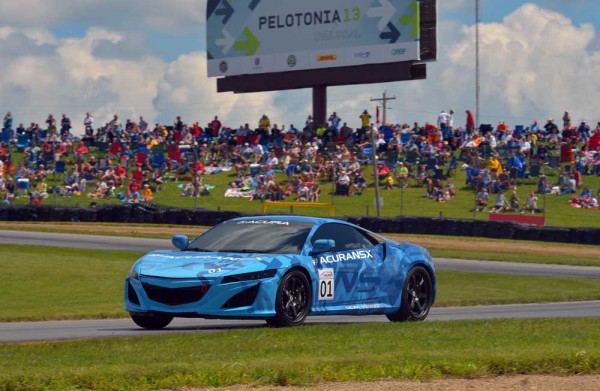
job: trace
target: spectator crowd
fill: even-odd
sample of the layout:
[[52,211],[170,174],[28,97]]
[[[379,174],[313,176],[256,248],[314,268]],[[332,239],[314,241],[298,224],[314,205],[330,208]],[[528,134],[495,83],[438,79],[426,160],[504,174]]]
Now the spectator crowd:
[[[378,179],[384,190],[422,185],[425,197],[440,202],[451,201],[457,194],[451,177],[456,169],[466,170],[466,185],[473,187],[476,200],[476,210],[534,212],[539,211],[536,194],[529,194],[522,203],[518,196],[517,185],[520,178],[537,178],[539,194],[572,195],[571,204],[576,207],[598,208],[598,194],[584,187],[584,176],[600,174],[600,124],[591,128],[584,120],[574,126],[567,111],[558,125],[551,117],[541,126],[536,120],[528,126],[509,126],[504,122],[476,126],[472,112],[466,110],[465,126],[455,126],[455,110],[441,111],[435,123],[391,124],[376,125],[366,109],[355,120],[360,126],[352,129],[334,111],[325,123],[315,123],[310,115],[301,126],[276,124],[264,113],[253,126],[247,124],[234,128],[224,125],[217,116],[203,125],[198,122],[186,122],[178,115],[172,125],[150,124],[142,117],[124,122],[116,115],[108,122],[98,127],[92,114],[88,112],[77,126],[64,113],[59,120],[50,114],[43,125],[15,123],[10,112],[4,116],[0,152],[0,194],[4,204],[11,204],[17,196],[29,197],[33,204],[40,205],[51,192],[65,197],[83,195],[94,199],[112,198],[131,203],[149,201],[171,180],[178,180],[182,196],[200,196],[212,190],[204,182],[205,175],[231,171],[236,174],[224,196],[264,200],[293,200],[310,202],[322,200],[322,183],[331,183],[336,195],[359,196],[367,186],[365,164],[376,162]],[[57,186],[47,184],[48,170],[61,174],[61,183]],[[558,170],[557,183],[549,183],[545,170]],[[14,162],[12,150],[22,152],[25,158]],[[82,130],[82,136],[73,136],[74,125]],[[490,198],[492,194],[497,195],[492,207]]]

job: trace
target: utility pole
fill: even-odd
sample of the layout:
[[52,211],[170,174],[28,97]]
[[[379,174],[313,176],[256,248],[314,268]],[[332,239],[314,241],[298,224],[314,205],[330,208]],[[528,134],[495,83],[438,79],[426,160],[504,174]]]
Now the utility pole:
[[395,97],[387,97],[387,91],[384,91],[383,96],[382,98],[372,99],[369,100],[374,101],[379,101],[383,102],[383,114],[382,123],[384,126],[387,122],[386,123],[387,115],[386,117],[387,107],[387,102],[390,100],[394,100],[397,98]]
[[476,21],[475,32],[475,37],[476,75],[476,95],[475,124],[475,128],[477,129],[479,125],[480,109],[480,20],[480,0],[475,0]]

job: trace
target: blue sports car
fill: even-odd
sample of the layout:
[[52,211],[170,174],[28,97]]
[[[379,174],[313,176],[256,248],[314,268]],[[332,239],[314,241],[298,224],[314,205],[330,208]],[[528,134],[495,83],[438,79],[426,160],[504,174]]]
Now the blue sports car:
[[355,225],[335,219],[289,216],[240,217],[218,224],[190,242],[187,236],[175,235],[171,241],[179,250],[153,251],[144,256],[135,263],[125,281],[125,309],[138,326],[150,329],[164,328],[176,317],[265,319],[270,326],[292,326],[302,324],[308,315],[386,315],[391,321],[424,320],[427,316],[436,296],[436,277],[432,258],[427,250],[416,245],[391,241]]

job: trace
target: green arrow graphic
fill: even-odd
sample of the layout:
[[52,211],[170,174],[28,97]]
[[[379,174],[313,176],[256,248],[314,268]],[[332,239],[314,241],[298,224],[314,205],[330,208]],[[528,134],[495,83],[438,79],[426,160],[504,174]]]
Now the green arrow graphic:
[[234,43],[233,48],[237,51],[246,51],[246,56],[250,56],[254,55],[257,50],[260,46],[260,43],[252,32],[248,27],[245,27],[243,31],[243,35],[247,40],[239,40]]
[[415,13],[401,16],[398,22],[402,25],[412,26],[411,33],[410,31],[411,38],[415,38],[419,36],[420,32],[420,21],[419,4],[413,0],[410,5],[411,10]]

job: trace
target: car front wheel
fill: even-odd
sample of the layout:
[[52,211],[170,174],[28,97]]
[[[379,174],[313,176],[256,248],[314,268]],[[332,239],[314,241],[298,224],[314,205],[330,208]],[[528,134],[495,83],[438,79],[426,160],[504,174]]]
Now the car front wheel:
[[396,312],[387,316],[390,321],[420,321],[426,318],[430,310],[432,304],[433,294],[432,280],[426,269],[420,266],[417,266],[410,270],[406,277],[403,288],[401,301],[399,310]]
[[277,292],[275,305],[276,315],[266,321],[270,326],[277,327],[296,326],[302,324],[305,320],[310,310],[311,297],[310,284],[305,274],[298,270],[292,270],[285,275],[280,282]]
[[142,328],[155,330],[164,328],[173,320],[173,316],[155,314],[151,315],[139,315],[129,314],[134,323]]

